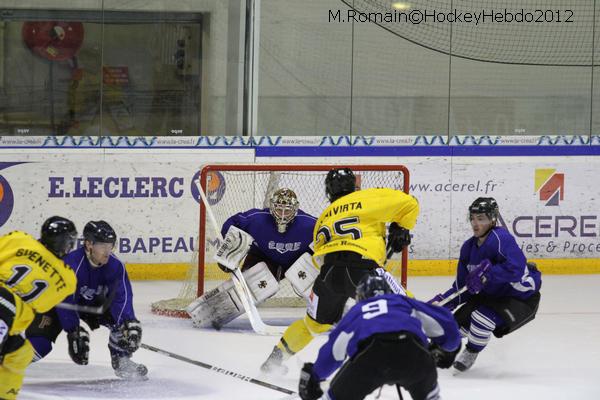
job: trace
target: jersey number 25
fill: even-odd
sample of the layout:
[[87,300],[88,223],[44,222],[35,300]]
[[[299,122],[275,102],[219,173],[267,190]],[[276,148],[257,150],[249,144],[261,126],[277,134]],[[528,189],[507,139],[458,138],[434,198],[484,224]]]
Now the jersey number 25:
[[[352,239],[356,240],[362,237],[362,232],[358,227],[349,225],[354,225],[359,223],[360,221],[358,217],[348,217],[339,220],[333,223],[333,230],[336,236],[352,236]],[[329,227],[325,225],[320,227],[317,233],[317,241],[323,239],[323,243],[327,243],[332,239],[332,235],[331,231]]]

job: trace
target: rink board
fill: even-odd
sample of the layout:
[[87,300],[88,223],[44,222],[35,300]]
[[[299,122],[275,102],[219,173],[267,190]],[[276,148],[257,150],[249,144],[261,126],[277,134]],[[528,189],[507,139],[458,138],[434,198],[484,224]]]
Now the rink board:
[[[542,270],[548,273],[600,273],[600,185],[595,184],[600,166],[599,145],[554,146],[546,143],[538,146],[490,145],[440,145],[434,141],[426,145],[406,146],[397,139],[377,142],[338,139],[327,141],[317,136],[303,140],[287,138],[267,141],[233,139],[199,143],[179,138],[181,142],[101,142],[45,140],[20,146],[0,141],[0,235],[16,229],[37,233],[44,218],[57,214],[73,218],[80,232],[87,220],[105,219],[114,226],[119,236],[117,255],[124,261],[135,279],[179,279],[185,274],[197,243],[198,220],[197,177],[202,165],[215,162],[262,163],[403,164],[409,168],[411,175],[410,191],[419,200],[421,211],[409,251],[409,275],[452,275],[461,243],[471,235],[466,208],[477,196],[495,197],[500,206],[501,222],[514,236],[528,258],[537,260]],[[294,187],[302,205],[310,202],[311,192]],[[226,185],[226,190],[240,190]]]

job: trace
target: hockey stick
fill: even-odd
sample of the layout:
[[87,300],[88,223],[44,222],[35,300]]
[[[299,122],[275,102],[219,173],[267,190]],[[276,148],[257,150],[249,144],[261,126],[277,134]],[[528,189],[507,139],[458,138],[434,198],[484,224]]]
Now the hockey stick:
[[213,371],[251,383],[284,393],[290,395],[296,394],[296,392],[290,390],[282,387],[249,377],[233,371],[218,367],[199,361],[195,360],[152,346],[142,343],[140,347],[147,350],[194,365]]
[[98,315],[102,315],[109,309],[116,294],[116,291],[112,290],[109,295],[106,299],[101,305],[97,306],[90,306],[82,305],[67,303],[62,302],[57,304],[55,307],[63,309],[70,310],[82,313],[86,313]]
[[462,294],[466,291],[467,291],[467,287],[465,286],[459,290],[451,295],[438,302],[431,303],[434,305],[441,306],[443,306]]
[[[278,327],[267,325],[263,322],[254,303],[252,295],[243,275],[237,267],[232,273],[234,286],[241,300],[252,327],[255,332],[261,334],[281,334],[286,327]],[[223,241],[218,224],[209,203],[203,188],[200,185],[199,189],[199,193],[203,202],[207,214],[219,239]]]

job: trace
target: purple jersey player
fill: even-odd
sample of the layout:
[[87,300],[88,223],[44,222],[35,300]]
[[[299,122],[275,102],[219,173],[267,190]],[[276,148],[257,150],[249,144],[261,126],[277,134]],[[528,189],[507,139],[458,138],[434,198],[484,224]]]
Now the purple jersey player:
[[438,302],[466,287],[467,291],[444,305],[452,310],[461,305],[454,315],[462,333],[468,340],[465,350],[461,353],[454,364],[456,370],[463,371],[471,368],[480,352],[485,348],[492,334],[499,338],[521,327],[535,317],[540,299],[541,274],[533,263],[528,263],[522,251],[518,246],[513,236],[504,228],[496,226],[499,215],[498,206],[494,198],[476,198],[469,208],[469,218],[474,235],[462,245],[458,262],[456,279],[451,289],[434,297],[430,302]]
[[[330,399],[360,400],[383,385],[388,384],[406,388],[414,400],[439,400],[436,365],[442,368],[449,368],[460,348],[460,333],[452,315],[448,310],[397,294],[393,294],[385,279],[380,276],[365,275],[356,288],[356,303],[329,334],[328,340],[321,348],[314,364],[306,363],[302,370],[299,387],[299,395],[303,400]],[[326,379],[340,367],[324,397],[319,383]]]
[[117,237],[112,227],[104,221],[89,221],[84,228],[84,245],[64,256],[64,261],[75,271],[77,278],[77,288],[73,295],[66,298],[64,302],[80,306],[88,306],[93,307],[107,305],[106,312],[98,315],[59,308],[53,309],[47,313],[38,315],[27,331],[27,335],[34,348],[34,361],[38,361],[51,351],[52,344],[63,329],[67,334],[69,354],[75,363],[84,365],[89,363],[89,333],[79,322],[84,321],[92,331],[101,326],[106,326],[110,331],[108,347],[110,352],[112,365],[116,375],[125,379],[145,379],[148,370],[145,366],[131,361],[131,356],[140,346],[142,331],[140,323],[136,318],[132,304],[133,296],[131,285],[124,264],[112,254]]

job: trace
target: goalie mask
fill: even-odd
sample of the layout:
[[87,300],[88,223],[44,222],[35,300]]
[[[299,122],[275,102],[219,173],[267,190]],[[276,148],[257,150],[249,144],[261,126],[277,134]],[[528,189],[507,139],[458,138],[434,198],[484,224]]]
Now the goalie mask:
[[275,191],[270,198],[269,206],[270,212],[276,222],[279,233],[283,233],[287,230],[287,225],[293,221],[297,214],[299,206],[299,202],[295,193],[295,192],[287,188],[282,188]]

